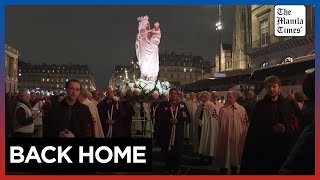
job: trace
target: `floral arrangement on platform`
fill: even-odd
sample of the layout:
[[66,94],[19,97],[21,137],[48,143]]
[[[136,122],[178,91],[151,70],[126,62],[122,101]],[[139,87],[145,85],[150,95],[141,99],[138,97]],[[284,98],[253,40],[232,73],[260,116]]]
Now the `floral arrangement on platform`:
[[169,95],[169,91],[171,86],[169,82],[165,80],[161,81],[162,80],[158,80],[155,82],[151,81],[147,81],[142,79],[135,80],[125,79],[119,86],[119,93],[120,91],[122,97],[124,97],[129,101],[134,102],[142,102],[149,101],[163,97],[168,97]]

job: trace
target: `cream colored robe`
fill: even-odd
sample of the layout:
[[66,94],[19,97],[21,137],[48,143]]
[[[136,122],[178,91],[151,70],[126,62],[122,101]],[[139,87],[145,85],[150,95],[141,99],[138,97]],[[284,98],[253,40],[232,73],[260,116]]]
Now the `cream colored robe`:
[[104,134],[101,123],[99,115],[97,108],[97,106],[87,98],[82,102],[83,104],[88,106],[93,118],[94,126],[95,138],[104,138]]
[[197,126],[197,122],[195,117],[197,109],[197,105],[198,105],[196,101],[197,100],[187,100],[186,103],[188,110],[190,115],[191,121],[190,123],[185,123],[185,128],[184,132],[185,134],[185,138],[189,138],[190,139],[192,144],[193,144],[192,140],[193,136],[193,127],[195,123]]
[[218,142],[216,158],[221,168],[231,168],[231,166],[240,166],[241,162],[242,154],[246,136],[248,128],[248,120],[247,115],[245,110],[242,106],[237,103],[234,103],[235,108],[228,104],[223,106],[221,109],[219,119],[219,129]]
[[215,156],[215,152],[217,144],[218,126],[218,115],[215,109],[215,107],[213,103],[209,101],[208,101],[204,103],[203,118],[200,122],[201,126],[202,126],[201,135],[199,146],[199,154],[206,156],[213,157]]
[[202,104],[203,103],[195,101],[197,108],[194,118],[195,116],[193,123],[193,127],[192,125],[193,129],[192,140],[193,148],[193,152],[198,154],[199,152],[199,144],[198,133],[199,135],[198,129],[199,119],[202,108]]

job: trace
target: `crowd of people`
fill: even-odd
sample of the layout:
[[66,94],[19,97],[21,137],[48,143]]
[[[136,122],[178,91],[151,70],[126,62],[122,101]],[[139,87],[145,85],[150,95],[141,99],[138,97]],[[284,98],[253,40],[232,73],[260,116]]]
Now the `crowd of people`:
[[[154,124],[153,128],[155,144],[161,147],[167,171],[171,174],[179,174],[181,160],[184,144],[192,145],[194,154],[199,157],[199,161],[210,166],[213,160],[219,163],[221,174],[314,174],[314,74],[305,79],[303,86],[304,95],[300,92],[287,92],[286,97],[281,92],[281,80],[275,76],[268,77],[265,81],[266,96],[258,102],[253,91],[249,91],[245,96],[240,92],[229,92],[225,103],[221,103],[218,92],[194,92],[185,95],[172,87],[169,92],[169,98],[165,100],[157,100],[152,102],[149,109]],[[78,137],[111,138],[130,138],[132,133],[132,118],[135,114],[134,105],[123,97],[117,98],[112,88],[107,88],[105,98],[99,90],[91,92],[82,89],[79,80],[69,80],[66,84],[66,96],[61,96],[55,91],[51,98],[21,88],[15,97],[6,96],[6,133],[8,137],[58,137],[67,138]]]

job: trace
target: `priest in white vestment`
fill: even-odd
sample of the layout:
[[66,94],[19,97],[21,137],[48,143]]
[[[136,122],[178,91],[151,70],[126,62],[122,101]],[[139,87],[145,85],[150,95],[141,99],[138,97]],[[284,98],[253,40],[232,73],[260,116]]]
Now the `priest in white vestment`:
[[196,94],[193,92],[191,92],[190,95],[187,96],[187,100],[186,103],[191,119],[191,121],[187,126],[185,131],[187,131],[188,139],[189,142],[187,143],[194,144],[194,126],[198,127],[197,126],[197,124],[196,117],[195,117],[198,105],[197,101],[196,100]]
[[200,135],[199,131],[201,127],[200,128],[198,121],[199,123],[199,118],[202,111],[203,105],[202,107],[202,102],[200,100],[200,93],[199,91],[196,95],[195,106],[197,107],[196,110],[194,117],[192,135],[193,153],[197,154],[199,153],[199,149]]
[[219,96],[218,92],[214,91],[212,91],[211,94],[211,101],[215,106],[216,112],[219,113],[221,108],[223,105],[219,100]]
[[92,114],[94,126],[94,132],[95,138],[103,138],[105,137],[104,134],[100,119],[99,114],[97,108],[97,106],[87,98],[91,95],[88,94],[91,92],[89,92],[84,89],[82,89],[78,98],[81,103],[89,107],[90,113]]
[[218,116],[213,103],[209,101],[210,99],[210,93],[208,92],[202,92],[200,98],[203,103],[202,107],[200,106],[198,107],[202,109],[198,118],[198,122],[200,127],[201,127],[200,136],[199,149],[199,153],[203,158],[207,158],[210,164],[212,162],[212,158],[215,156],[215,152],[217,144],[218,126]]
[[231,91],[227,94],[227,103],[221,108],[219,118],[219,126],[218,143],[216,157],[217,161],[220,165],[221,169],[221,173],[226,174],[231,170],[231,174],[237,174],[241,163],[242,154],[244,145],[249,123],[245,109],[240,105],[236,101],[236,96],[235,92]]

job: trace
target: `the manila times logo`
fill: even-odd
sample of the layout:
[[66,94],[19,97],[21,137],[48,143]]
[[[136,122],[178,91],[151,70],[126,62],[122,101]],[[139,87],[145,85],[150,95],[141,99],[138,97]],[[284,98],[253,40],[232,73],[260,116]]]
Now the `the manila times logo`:
[[306,9],[304,5],[276,5],[275,8],[275,36],[305,36],[306,34]]

